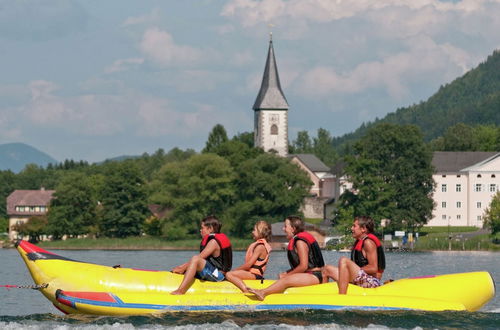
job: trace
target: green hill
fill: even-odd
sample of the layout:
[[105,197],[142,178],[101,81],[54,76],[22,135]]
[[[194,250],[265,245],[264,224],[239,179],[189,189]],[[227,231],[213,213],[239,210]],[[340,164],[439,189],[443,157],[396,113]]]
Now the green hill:
[[334,144],[338,149],[350,144],[364,135],[366,129],[377,123],[386,122],[397,124],[412,124],[420,127],[427,141],[443,135],[444,131],[449,127],[461,122],[471,126],[479,124],[484,125],[500,125],[500,51],[496,50],[483,63],[452,82],[443,86],[433,95],[427,101],[407,107],[401,108],[381,119],[362,125],[353,132],[334,139]]
[[22,143],[9,143],[0,145],[0,170],[10,170],[16,173],[20,171],[28,164],[32,163],[41,166],[45,166],[51,163],[56,165],[57,161],[49,155],[30,146]]

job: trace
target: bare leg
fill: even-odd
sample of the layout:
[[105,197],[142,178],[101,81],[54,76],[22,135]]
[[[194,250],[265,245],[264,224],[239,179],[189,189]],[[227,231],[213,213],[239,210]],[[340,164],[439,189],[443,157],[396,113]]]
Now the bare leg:
[[250,292],[256,295],[259,300],[264,300],[265,297],[270,294],[284,292],[287,288],[292,287],[299,287],[317,284],[319,284],[319,281],[317,277],[311,274],[305,273],[297,273],[285,277],[278,280],[268,287],[261,290],[253,289],[249,288]]
[[332,266],[334,265],[325,265],[322,269],[322,274],[324,278],[326,277],[327,279],[332,278],[333,281],[338,281],[339,277],[339,272],[338,267]]
[[354,262],[349,259],[345,257],[341,257],[339,260],[338,275],[339,278],[337,282],[338,287],[339,291],[339,294],[346,294],[347,292],[348,284],[354,280],[358,273],[360,268]]
[[188,289],[194,281],[194,278],[197,271],[202,271],[205,266],[206,260],[197,255],[192,257],[188,266],[184,274],[184,277],[180,285],[176,290],[171,292],[172,295],[180,295],[185,294]]
[[243,293],[249,292],[248,288],[244,283],[242,280],[246,279],[251,280],[255,280],[255,275],[252,273],[248,271],[242,270],[234,270],[236,271],[231,271],[225,274],[225,279],[237,286]]

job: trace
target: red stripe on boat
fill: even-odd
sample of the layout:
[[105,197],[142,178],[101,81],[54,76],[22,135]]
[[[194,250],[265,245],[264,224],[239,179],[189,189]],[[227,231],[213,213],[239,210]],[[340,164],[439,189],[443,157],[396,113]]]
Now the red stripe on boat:
[[[107,302],[111,302],[115,303],[116,301],[114,297],[109,293],[101,292],[74,292],[62,291],[61,294],[67,297],[70,297],[83,299],[96,301]],[[59,299],[63,299],[65,298],[61,298]]]
[[26,253],[44,253],[48,254],[55,255],[54,253],[47,251],[35,245],[30,243],[27,241],[21,240],[18,246],[22,248]]

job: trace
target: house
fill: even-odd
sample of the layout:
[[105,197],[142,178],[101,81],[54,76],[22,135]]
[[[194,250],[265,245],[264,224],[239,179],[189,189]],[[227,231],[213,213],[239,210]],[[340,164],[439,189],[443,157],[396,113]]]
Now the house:
[[323,163],[319,158],[312,154],[294,154],[289,156],[292,162],[296,164],[308,174],[313,184],[310,190],[310,196],[306,197],[301,210],[306,218],[319,218],[324,219],[328,216],[325,211],[326,206],[334,200],[335,196],[335,192],[336,180],[334,175],[330,172],[330,168]]
[[432,217],[426,226],[468,226],[483,227],[484,213],[489,206],[493,197],[500,188],[500,153],[496,152],[434,152],[432,164],[435,168],[435,172],[433,176],[436,185],[433,195],[435,206]]
[[[286,236],[283,230],[284,222],[277,222],[272,224],[272,236],[270,244],[274,250],[286,249],[289,241]],[[321,248],[324,248],[326,244],[325,240],[327,236],[325,232],[316,226],[310,223],[305,222],[305,231],[309,232],[316,240]]]
[[16,190],[7,197],[7,215],[9,218],[9,239],[13,240],[18,238],[17,233],[13,228],[17,225],[27,222],[30,217],[44,215],[47,213],[50,202],[55,191],[53,190],[46,190],[42,188],[39,190]]

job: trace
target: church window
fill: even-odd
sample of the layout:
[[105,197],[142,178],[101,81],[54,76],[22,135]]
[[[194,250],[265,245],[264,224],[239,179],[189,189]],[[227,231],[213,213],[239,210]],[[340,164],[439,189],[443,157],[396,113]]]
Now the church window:
[[278,135],[278,126],[274,124],[271,127],[271,135]]

